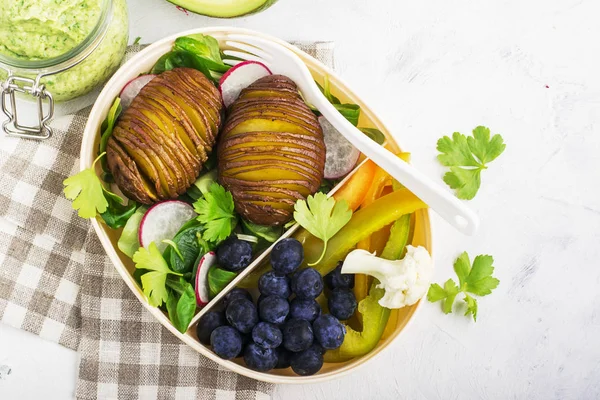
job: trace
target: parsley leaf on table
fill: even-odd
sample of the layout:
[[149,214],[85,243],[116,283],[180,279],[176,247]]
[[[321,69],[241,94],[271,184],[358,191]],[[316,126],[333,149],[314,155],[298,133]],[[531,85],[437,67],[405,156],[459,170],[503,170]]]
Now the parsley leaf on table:
[[298,200],[295,205],[294,220],[313,235],[324,241],[324,246],[323,251],[320,257],[316,262],[307,264],[311,266],[318,264],[325,254],[327,247],[328,240],[333,236],[344,226],[348,223],[352,216],[352,210],[350,210],[346,201],[338,201],[318,191],[314,196],[308,196],[307,200]]
[[476,322],[478,307],[477,300],[470,295],[485,296],[491,293],[498,285],[500,281],[492,276],[494,270],[493,263],[493,257],[486,255],[480,255],[475,258],[472,265],[467,253],[463,252],[457,259],[454,265],[454,269],[459,281],[459,286],[451,279],[446,281],[443,288],[438,284],[435,283],[430,286],[427,297],[430,302],[442,301],[442,308],[444,313],[448,314],[452,312],[453,305],[458,294],[462,293],[465,295],[464,300],[467,306],[465,316],[472,315]]
[[443,179],[452,189],[456,189],[457,198],[469,200],[474,198],[481,184],[481,171],[487,168],[487,164],[495,159],[504,151],[506,146],[501,135],[497,134],[490,138],[490,129],[483,126],[478,126],[473,131],[473,137],[467,137],[458,132],[453,133],[452,138],[445,136],[437,141],[437,150],[443,154],[438,155],[438,159],[442,165],[450,167],[450,171],[445,174]]
[[231,233],[237,222],[237,216],[234,210],[234,204],[232,194],[224,189],[224,187],[215,182],[210,185],[209,190],[204,196],[193,204],[195,210],[199,215],[196,220],[206,225],[206,229],[203,234],[203,239],[207,241],[215,243],[225,240]]
[[141,275],[141,280],[143,292],[148,298],[148,302],[151,306],[156,307],[160,306],[167,301],[168,293],[166,285],[167,274],[182,275],[171,270],[154,242],[151,242],[147,249],[142,247],[135,252],[132,258],[135,264],[136,269],[148,271]]

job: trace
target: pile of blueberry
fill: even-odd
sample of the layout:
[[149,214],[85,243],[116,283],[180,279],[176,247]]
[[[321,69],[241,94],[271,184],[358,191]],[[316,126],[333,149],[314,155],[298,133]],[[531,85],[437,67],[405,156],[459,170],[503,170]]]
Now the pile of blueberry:
[[319,272],[311,267],[297,271],[303,260],[303,249],[301,243],[294,239],[283,239],[274,248],[271,254],[272,270],[262,275],[259,280],[260,296],[255,305],[249,292],[238,287],[227,294],[223,307],[224,311],[213,311],[206,314],[198,321],[197,332],[199,340],[206,345],[211,345],[214,352],[223,359],[232,359],[241,356],[249,368],[263,373],[272,369],[291,367],[297,375],[312,375],[319,371],[323,364],[323,355],[326,350],[338,348],[342,344],[346,330],[340,320],[348,319],[356,310],[356,300],[351,289],[354,283],[354,276],[340,274],[341,265],[325,277],[328,288],[328,305],[331,314],[323,314],[319,304],[315,299],[324,291],[324,282]]

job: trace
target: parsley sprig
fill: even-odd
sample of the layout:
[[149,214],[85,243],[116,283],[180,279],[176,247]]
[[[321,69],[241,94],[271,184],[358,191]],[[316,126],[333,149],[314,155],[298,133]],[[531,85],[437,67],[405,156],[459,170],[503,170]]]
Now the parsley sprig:
[[142,288],[144,293],[148,298],[148,302],[151,306],[156,307],[160,306],[168,300],[168,293],[166,285],[166,281],[169,274],[180,276],[183,274],[172,271],[155,243],[151,242],[147,249],[142,247],[135,252],[132,258],[135,264],[136,269],[145,271],[141,277]]
[[445,136],[438,141],[437,150],[443,154],[438,155],[438,159],[442,165],[450,167],[450,171],[445,174],[443,179],[451,188],[456,190],[457,198],[468,200],[473,199],[479,190],[481,182],[481,171],[487,168],[487,164],[496,159],[506,148],[501,135],[497,134],[490,138],[490,128],[479,126],[473,130],[473,136],[468,137],[458,132],[453,133],[452,138]]
[[73,201],[72,208],[78,211],[79,218],[94,218],[99,213],[101,214],[107,211],[109,204],[105,196],[106,190],[94,170],[96,162],[103,157],[106,153],[102,153],[95,159],[90,168],[85,169],[78,173],[64,180],[64,193],[66,198]]
[[336,202],[336,200],[318,191],[314,196],[308,196],[307,200],[298,200],[295,205],[294,219],[304,228],[324,242],[323,252],[317,261],[307,264],[313,266],[319,263],[326,253],[328,240],[332,237],[344,226],[349,222],[352,216],[352,211],[345,200]]
[[203,198],[198,199],[193,205],[195,210],[198,214],[197,220],[206,226],[206,230],[203,233],[203,239],[209,242],[216,243],[224,240],[229,237],[237,222],[237,215],[234,210],[234,201],[231,193],[226,191],[224,187],[215,182],[210,185],[208,192],[205,193]]
[[488,255],[478,255],[474,260],[472,266],[467,252],[463,252],[457,259],[454,265],[454,269],[459,281],[458,286],[453,279],[448,279],[442,288],[439,284],[431,284],[426,298],[431,302],[442,301],[442,311],[447,314],[451,313],[456,297],[461,293],[465,294],[463,300],[466,304],[466,309],[465,316],[472,315],[474,320],[477,320],[478,305],[476,299],[470,295],[485,296],[491,293],[498,285],[500,281],[492,276],[494,270],[493,263],[493,257]]

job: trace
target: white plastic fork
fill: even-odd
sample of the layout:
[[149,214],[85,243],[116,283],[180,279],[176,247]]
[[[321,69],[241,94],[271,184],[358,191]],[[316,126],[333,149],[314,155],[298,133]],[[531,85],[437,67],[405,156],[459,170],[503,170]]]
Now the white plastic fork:
[[[328,121],[350,142],[360,151],[406,187],[455,228],[466,235],[474,235],[480,222],[478,216],[463,203],[444,188],[438,185],[416,169],[373,141],[350,123],[335,109],[321,92],[303,61],[290,50],[279,44],[261,38],[240,34],[229,34],[225,42],[227,46],[236,50],[225,50],[225,55],[245,60],[257,61],[263,63],[275,74],[281,74],[287,76],[296,83],[306,101],[315,106]],[[228,59],[224,61],[231,65],[238,64],[239,60]]]

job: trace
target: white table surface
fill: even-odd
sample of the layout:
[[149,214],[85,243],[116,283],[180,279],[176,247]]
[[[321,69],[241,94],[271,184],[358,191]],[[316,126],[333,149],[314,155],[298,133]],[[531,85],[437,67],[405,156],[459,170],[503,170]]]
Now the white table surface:
[[[453,275],[452,262],[460,252],[493,254],[500,286],[492,295],[480,300],[477,324],[457,313],[445,316],[437,304],[424,304],[406,331],[377,359],[348,377],[318,385],[276,387],[275,399],[566,399],[600,399],[600,117],[600,3],[596,0],[419,0],[282,0],[267,13],[226,22],[182,13],[163,0],[130,0],[131,39],[141,35],[143,42],[151,42],[169,34],[199,26],[226,24],[257,29],[286,39],[335,40],[337,70],[394,131],[405,148],[413,152],[414,165],[441,183],[442,169],[435,160],[437,138],[455,131],[466,133],[481,123],[504,136],[508,150],[482,174],[482,189],[470,204],[481,216],[482,226],[476,237],[463,237],[437,218],[435,226],[435,281],[442,282]],[[67,399],[73,397],[78,361],[76,353],[0,324],[0,365],[11,366],[11,374],[0,380],[0,399]]]

